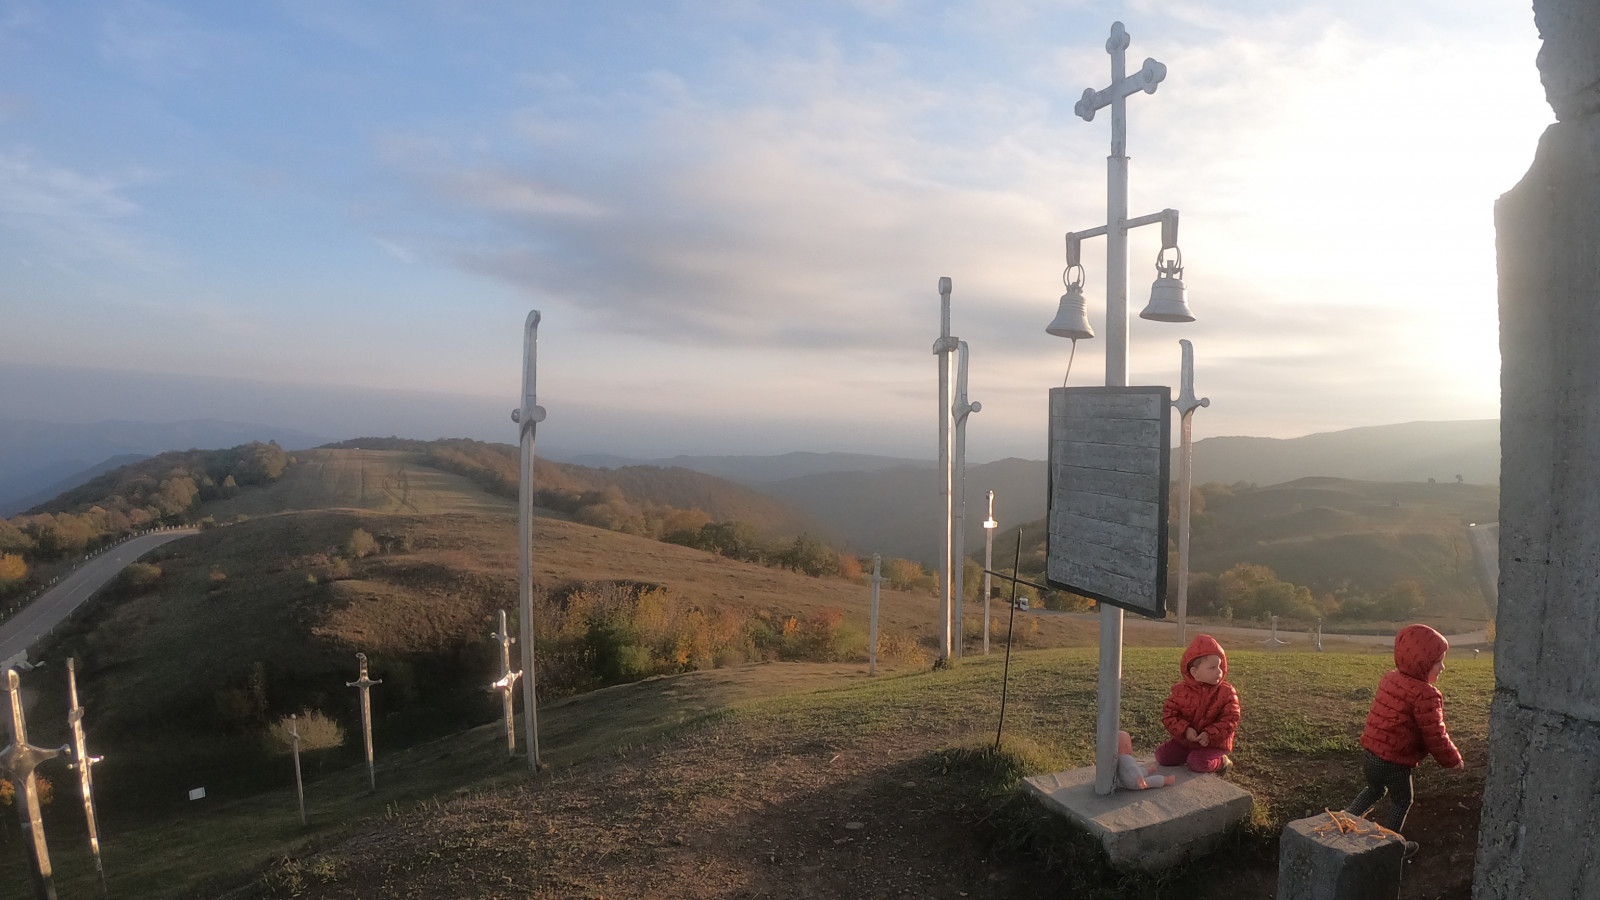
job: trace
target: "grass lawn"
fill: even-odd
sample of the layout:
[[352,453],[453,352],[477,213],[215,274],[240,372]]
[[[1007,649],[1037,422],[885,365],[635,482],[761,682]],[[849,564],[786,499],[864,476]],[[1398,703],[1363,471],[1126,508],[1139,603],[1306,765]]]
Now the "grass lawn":
[[[507,761],[502,727],[495,724],[379,758],[378,791],[367,795],[364,769],[345,770],[307,785],[312,827],[300,827],[291,789],[141,824],[126,817],[102,833],[112,897],[213,897],[255,878],[236,897],[472,897],[1037,896],[1077,884],[1077,896],[1266,897],[1275,876],[1276,832],[1286,820],[1346,803],[1358,787],[1357,739],[1377,680],[1391,664],[1384,655],[1230,650],[1230,679],[1242,694],[1244,713],[1231,778],[1256,796],[1253,823],[1211,859],[1155,877],[1110,873],[1067,829],[1016,790],[1021,775],[1089,765],[1093,754],[1095,650],[1070,648],[1014,655],[1002,751],[993,752],[1003,658],[970,657],[948,670],[890,672],[869,680],[859,664],[764,664],[663,678],[577,696],[541,710],[541,750],[549,769],[530,780],[523,760]],[[1441,681],[1448,723],[1468,762],[1465,774],[1422,766],[1408,835],[1424,842],[1424,852],[1408,867],[1404,898],[1464,897],[1470,878],[1493,678],[1492,658],[1451,657]],[[1129,648],[1124,659],[1123,724],[1146,753],[1163,737],[1158,712],[1178,668],[1178,648]],[[73,837],[64,792],[49,813],[61,897],[94,896],[88,853]],[[0,898],[29,896],[18,854],[9,851],[0,870]]]

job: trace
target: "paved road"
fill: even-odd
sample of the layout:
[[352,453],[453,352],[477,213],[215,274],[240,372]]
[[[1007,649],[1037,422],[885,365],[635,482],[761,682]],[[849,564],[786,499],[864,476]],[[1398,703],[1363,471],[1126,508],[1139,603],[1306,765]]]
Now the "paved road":
[[106,550],[81,565],[16,615],[0,624],[0,667],[8,667],[14,663],[13,657],[26,652],[37,640],[69,615],[95,592],[128,565],[158,546],[196,533],[196,529],[187,528],[151,533],[130,539]]

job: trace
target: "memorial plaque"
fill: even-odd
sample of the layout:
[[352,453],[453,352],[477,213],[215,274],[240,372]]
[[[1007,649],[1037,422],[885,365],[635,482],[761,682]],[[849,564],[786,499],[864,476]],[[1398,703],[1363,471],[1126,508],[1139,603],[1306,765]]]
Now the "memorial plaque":
[[1167,569],[1170,389],[1163,387],[1085,387],[1051,389],[1049,416],[1049,492],[1046,582],[1051,586],[1155,618],[1164,618]]

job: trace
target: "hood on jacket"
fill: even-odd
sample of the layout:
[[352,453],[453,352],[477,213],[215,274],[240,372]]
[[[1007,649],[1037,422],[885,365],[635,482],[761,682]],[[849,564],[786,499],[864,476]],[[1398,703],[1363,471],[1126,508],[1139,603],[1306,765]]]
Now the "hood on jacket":
[[1434,665],[1443,659],[1449,648],[1448,640],[1436,630],[1423,624],[1412,624],[1402,629],[1396,636],[1394,648],[1394,657],[1396,669],[1406,675],[1425,681]]
[[1199,634],[1193,639],[1181,658],[1180,666],[1183,679],[1187,682],[1195,684],[1204,684],[1193,677],[1190,671],[1191,664],[1198,658],[1209,655],[1218,655],[1221,659],[1222,680],[1226,681],[1228,665],[1226,653],[1214,638],[1206,634]]

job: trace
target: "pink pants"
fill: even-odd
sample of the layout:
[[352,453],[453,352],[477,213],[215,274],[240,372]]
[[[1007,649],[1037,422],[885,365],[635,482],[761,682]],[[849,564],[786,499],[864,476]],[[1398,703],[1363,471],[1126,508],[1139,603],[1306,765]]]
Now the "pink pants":
[[1191,745],[1176,739],[1171,739],[1158,747],[1155,752],[1156,763],[1163,766],[1172,766],[1185,765],[1194,772],[1209,773],[1221,770],[1226,753],[1222,750]]

